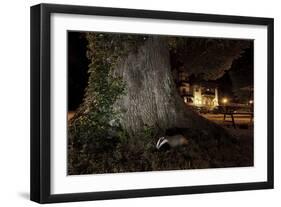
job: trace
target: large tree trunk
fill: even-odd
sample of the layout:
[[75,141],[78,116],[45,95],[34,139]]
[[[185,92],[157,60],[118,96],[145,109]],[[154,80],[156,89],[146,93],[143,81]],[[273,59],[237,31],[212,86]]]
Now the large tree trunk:
[[163,37],[151,37],[134,53],[130,53],[127,57],[120,61],[114,71],[116,76],[121,76],[126,84],[126,94],[116,102],[116,109],[122,113],[121,123],[126,130],[130,133],[136,133],[142,130],[144,126],[153,127],[163,129],[178,127],[179,128],[188,128],[194,130],[199,130],[207,135],[213,135],[214,131],[224,131],[222,128],[212,123],[195,113],[192,109],[185,105],[178,93],[171,72],[170,59],[168,47]]

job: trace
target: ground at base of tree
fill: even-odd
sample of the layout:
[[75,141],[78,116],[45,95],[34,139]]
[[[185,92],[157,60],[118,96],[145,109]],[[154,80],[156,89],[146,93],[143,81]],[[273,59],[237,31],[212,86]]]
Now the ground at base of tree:
[[208,139],[208,136],[198,133],[193,132],[193,134],[187,130],[185,136],[189,137],[189,144],[186,146],[176,148],[168,150],[157,150],[155,146],[156,144],[158,135],[154,135],[153,139],[149,136],[145,135],[139,138],[130,139],[121,143],[117,143],[113,151],[100,153],[88,152],[84,154],[74,149],[70,150],[68,155],[69,160],[68,175],[87,174],[118,173],[129,172],[156,171],[172,170],[195,169],[221,168],[234,167],[244,167],[253,166],[253,128],[241,129],[239,128],[235,129],[229,126],[223,126],[232,135],[231,138]]

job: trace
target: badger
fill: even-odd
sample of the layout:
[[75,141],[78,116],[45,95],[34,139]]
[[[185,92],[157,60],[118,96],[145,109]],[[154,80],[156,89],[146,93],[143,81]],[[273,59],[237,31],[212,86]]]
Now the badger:
[[163,148],[170,149],[168,148],[173,148],[186,145],[188,144],[188,140],[184,135],[180,134],[175,134],[177,135],[168,136],[164,136],[159,138],[156,145],[156,148],[159,150]]

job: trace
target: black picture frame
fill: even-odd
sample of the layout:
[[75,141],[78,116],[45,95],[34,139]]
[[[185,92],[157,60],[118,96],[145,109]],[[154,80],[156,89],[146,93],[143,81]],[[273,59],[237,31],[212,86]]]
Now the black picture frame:
[[[81,6],[46,4],[40,4],[31,7],[31,109],[31,171],[30,196],[31,200],[41,203],[80,201],[110,199],[157,196],[203,193],[233,191],[251,190],[260,189],[269,189],[273,188],[274,173],[273,130],[273,64],[274,24],[274,20],[270,18],[220,15],[187,13],[161,11],[143,10],[112,8]],[[50,33],[51,29],[50,24],[50,15],[53,13],[61,13],[90,15],[158,19],[218,23],[231,23],[236,24],[259,25],[267,26],[267,38],[268,43],[267,54],[268,61],[267,70],[268,79],[267,90],[268,117],[267,124],[268,129],[267,134],[267,181],[263,182],[256,182],[229,184],[207,185],[199,186],[177,187],[146,189],[80,193],[68,194],[50,194],[50,171],[51,167],[50,154],[51,143],[50,142],[50,120],[51,122],[50,105],[51,94],[50,87],[50,81],[51,77],[50,70]]]

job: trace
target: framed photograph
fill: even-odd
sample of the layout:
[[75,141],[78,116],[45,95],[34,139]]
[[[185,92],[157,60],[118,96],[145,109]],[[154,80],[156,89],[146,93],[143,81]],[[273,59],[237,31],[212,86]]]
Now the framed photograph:
[[269,18],[234,16],[96,7],[44,4],[31,6],[31,200],[41,203],[61,202],[188,194],[273,188],[273,19]]

